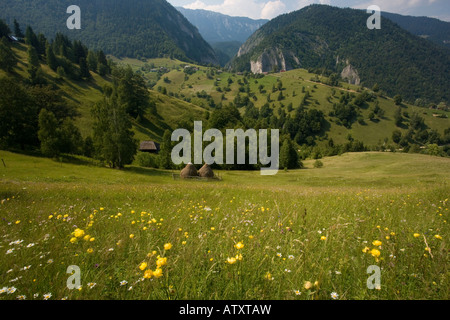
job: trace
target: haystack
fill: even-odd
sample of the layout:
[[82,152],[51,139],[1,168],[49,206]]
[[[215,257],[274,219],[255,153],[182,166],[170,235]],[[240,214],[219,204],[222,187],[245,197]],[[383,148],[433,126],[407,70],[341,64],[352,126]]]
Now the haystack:
[[209,178],[214,178],[214,173],[210,166],[209,165],[205,163],[205,164],[198,172],[198,173],[200,177]]
[[194,177],[198,176],[198,173],[195,167],[192,163],[188,163],[186,167],[182,170],[180,174],[181,178],[187,178]]

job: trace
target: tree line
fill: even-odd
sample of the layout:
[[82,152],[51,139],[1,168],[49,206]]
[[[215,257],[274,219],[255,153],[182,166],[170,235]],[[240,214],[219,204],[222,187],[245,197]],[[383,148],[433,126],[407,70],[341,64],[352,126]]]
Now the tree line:
[[[117,66],[107,59],[102,51],[91,51],[79,41],[70,41],[66,36],[59,34],[52,40],[47,40],[43,34],[36,35],[29,25],[23,35],[18,22],[14,23],[15,35],[26,44],[28,78],[21,77],[15,70],[19,60],[13,49],[17,45],[10,39],[11,29],[0,19],[0,68],[6,72],[6,76],[0,77],[0,116],[2,123],[0,130],[0,147],[12,149],[39,149],[43,155],[54,158],[64,154],[82,155],[95,158],[112,167],[120,168],[132,162],[137,151],[137,142],[132,131],[132,119],[141,119],[147,110],[153,108],[156,113],[155,105],[149,102],[149,94],[142,76],[134,73],[130,67],[125,68]],[[66,78],[77,81],[91,81],[91,71],[103,75],[110,75],[112,79],[111,84],[102,88],[103,98],[92,107],[92,116],[94,120],[93,135],[83,138],[75,122],[79,114],[76,107],[63,97],[63,93],[43,70],[41,65],[46,65],[56,73],[60,79]]]

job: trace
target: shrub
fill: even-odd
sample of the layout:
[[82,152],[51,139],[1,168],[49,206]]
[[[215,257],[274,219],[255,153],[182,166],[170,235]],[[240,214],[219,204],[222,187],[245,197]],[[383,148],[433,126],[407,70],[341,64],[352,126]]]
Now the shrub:
[[320,160],[316,160],[314,163],[314,168],[322,168],[323,166],[323,162]]
[[136,157],[137,164],[142,167],[153,168],[157,168],[158,166],[155,157],[148,153],[138,153],[138,154]]

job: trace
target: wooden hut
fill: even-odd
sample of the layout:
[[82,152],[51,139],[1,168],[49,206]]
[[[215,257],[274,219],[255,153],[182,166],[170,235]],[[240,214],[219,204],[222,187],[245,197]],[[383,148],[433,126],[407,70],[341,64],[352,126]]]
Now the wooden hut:
[[160,150],[160,144],[153,141],[142,141],[140,145],[139,151],[144,152],[157,154]]

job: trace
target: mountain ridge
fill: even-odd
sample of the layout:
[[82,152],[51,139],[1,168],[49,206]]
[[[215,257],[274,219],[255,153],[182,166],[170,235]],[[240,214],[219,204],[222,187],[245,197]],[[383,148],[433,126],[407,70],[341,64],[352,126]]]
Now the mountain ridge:
[[444,70],[450,70],[450,55],[447,50],[429,41],[413,35],[388,19],[382,17],[382,30],[368,30],[366,26],[367,14],[359,10],[319,5],[311,5],[295,12],[281,15],[258,29],[242,46],[230,66],[234,71],[250,71],[257,73],[286,70],[298,68],[325,68],[341,75],[345,67],[352,70],[349,82],[361,84],[370,87],[376,84],[383,90],[392,95],[400,93],[404,98],[412,102],[421,97],[434,102],[449,101],[450,75]]
[[208,43],[203,39],[198,31],[184,16],[165,0],[132,0],[128,1],[110,0],[79,0],[77,4],[81,10],[81,30],[69,30],[66,25],[66,20],[70,15],[66,13],[66,9],[74,2],[67,0],[34,0],[30,1],[22,0],[5,0],[0,3],[1,18],[5,19],[8,24],[12,25],[13,19],[21,20],[22,25],[31,25],[36,31],[52,37],[58,32],[62,33],[74,40],[81,40],[92,49],[102,49],[106,53],[122,57],[144,57],[148,58],[170,56],[180,59],[202,63],[217,63],[217,58],[214,51]]
[[245,17],[236,17],[223,14],[217,12],[199,9],[187,9],[183,7],[176,7],[193,25],[197,27],[200,33],[206,41],[213,44],[219,42],[238,41],[242,43],[246,41],[257,29],[269,21],[265,19],[259,19],[257,20]]

